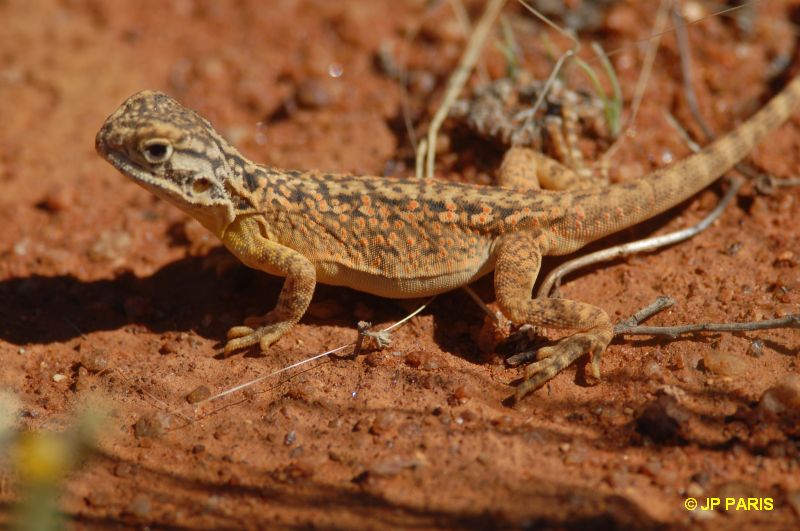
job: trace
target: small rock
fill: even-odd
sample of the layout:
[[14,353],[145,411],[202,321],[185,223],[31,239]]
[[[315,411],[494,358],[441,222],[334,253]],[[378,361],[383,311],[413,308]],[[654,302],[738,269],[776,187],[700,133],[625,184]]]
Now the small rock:
[[397,424],[397,417],[395,413],[391,411],[384,411],[375,418],[369,431],[374,435],[380,435],[385,434],[391,430]]
[[159,348],[159,353],[163,355],[167,355],[174,354],[178,352],[180,343],[178,339],[171,334],[163,337],[162,342]]
[[97,240],[90,248],[88,252],[88,257],[92,262],[115,261],[119,261],[124,257],[130,247],[132,242],[132,238],[130,234],[121,230],[111,231],[113,230],[106,230],[100,234]]
[[643,464],[639,467],[639,472],[653,479],[657,478],[662,469],[662,465],[660,461],[653,460],[647,462]]
[[417,368],[421,366],[427,357],[425,351],[413,351],[406,354],[405,359],[405,363],[409,366],[413,368]]
[[188,394],[187,393],[186,399],[188,403],[193,404],[204,401],[211,396],[211,392],[209,388],[204,385],[200,385]]
[[737,376],[746,372],[748,368],[748,364],[741,356],[726,352],[712,351],[704,354],[703,359],[704,368],[710,372],[722,376]]
[[390,477],[398,474],[406,469],[414,469],[423,467],[427,465],[427,460],[423,454],[418,452],[411,456],[393,455],[378,461],[371,466],[367,471],[369,475],[380,477]]
[[644,370],[644,374],[647,379],[659,382],[664,382],[664,372],[660,364],[653,360],[649,360],[645,365]]
[[471,393],[466,386],[460,386],[455,389],[451,398],[449,401],[453,405],[462,405],[469,401],[471,397]]
[[695,482],[691,482],[687,488],[686,492],[688,496],[692,497],[697,498],[703,495],[705,491],[699,484]]
[[371,422],[366,418],[360,418],[355,424],[353,428],[353,432],[368,432],[371,427]]
[[439,368],[439,363],[433,356],[429,356],[423,363],[422,368],[426,370],[435,370]]
[[313,474],[313,469],[306,467],[303,463],[297,462],[276,470],[271,474],[274,480],[283,483],[295,483],[304,479],[310,478]]
[[296,442],[296,433],[295,431],[291,431],[287,433],[286,434],[284,438],[284,445],[289,446],[290,446]]
[[125,512],[140,518],[144,518],[148,517],[151,511],[151,502],[148,496],[144,494],[137,494],[132,501],[126,508]]
[[52,376],[53,381],[58,383],[59,382],[64,381],[67,377],[63,374],[57,373]]
[[57,187],[49,191],[36,206],[52,213],[57,213],[68,209],[74,202],[74,197],[70,190],[62,187]]
[[504,416],[497,417],[491,420],[492,425],[501,430],[510,430],[513,426],[513,418],[508,415],[502,415]]
[[115,476],[122,478],[128,478],[133,476],[136,471],[137,467],[127,462],[119,462],[115,467],[113,472]]
[[91,348],[90,350],[82,355],[80,361],[81,366],[90,372],[95,373],[100,372],[108,368],[109,363],[106,351],[101,349]]
[[800,414],[800,375],[796,374],[790,374],[785,377],[776,385],[764,392],[759,402],[759,408],[774,414],[778,415],[786,413]]
[[381,364],[383,359],[381,353],[372,351],[366,356],[364,361],[366,365],[372,367],[376,367]]
[[683,409],[675,398],[667,395],[662,395],[646,405],[636,420],[636,427],[638,432],[658,443],[673,442],[681,440],[684,426],[691,416],[687,411]]
[[172,422],[172,418],[169,414],[162,412],[155,412],[157,413],[148,414],[141,416],[134,425],[134,434],[139,438],[157,438],[163,436],[167,429],[171,428]]
[[763,354],[764,342],[759,339],[751,341],[748,347],[747,351],[747,355],[756,358],[760,358]]

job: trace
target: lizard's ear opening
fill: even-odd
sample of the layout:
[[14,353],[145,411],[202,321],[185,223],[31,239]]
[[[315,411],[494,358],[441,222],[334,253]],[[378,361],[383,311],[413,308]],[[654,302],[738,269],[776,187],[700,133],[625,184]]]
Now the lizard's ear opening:
[[143,141],[139,147],[146,161],[152,164],[160,164],[166,162],[171,156],[173,152],[172,144],[168,140],[161,138],[154,138]]
[[195,180],[192,184],[192,189],[195,193],[199,194],[203,193],[207,191],[212,187],[212,183],[209,179],[204,177],[200,177]]

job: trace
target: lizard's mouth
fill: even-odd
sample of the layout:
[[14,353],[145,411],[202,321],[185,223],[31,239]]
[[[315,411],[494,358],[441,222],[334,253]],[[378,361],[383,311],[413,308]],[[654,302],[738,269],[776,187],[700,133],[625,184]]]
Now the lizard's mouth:
[[124,144],[113,140],[113,135],[110,130],[110,126],[107,122],[97,134],[95,140],[95,148],[98,154],[106,160],[119,171],[130,178],[138,182],[147,183],[149,174],[144,167],[140,166],[137,162],[127,155]]

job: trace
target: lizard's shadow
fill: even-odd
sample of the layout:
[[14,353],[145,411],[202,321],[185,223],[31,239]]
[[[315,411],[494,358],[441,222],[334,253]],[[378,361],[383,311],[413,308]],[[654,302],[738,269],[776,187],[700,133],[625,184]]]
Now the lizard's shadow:
[[203,267],[204,257],[187,257],[165,265],[150,276],[138,277],[128,271],[111,279],[85,281],[71,275],[49,276],[34,275],[0,281],[0,339],[19,345],[49,343],[69,340],[81,334],[104,330],[115,330],[130,326],[141,326],[156,332],[196,330],[203,337],[224,337],[227,327],[239,321],[251,307],[254,313],[262,312],[276,299],[282,280],[259,274],[244,267],[238,267],[221,276]]
[[[83,280],[71,275],[46,276],[36,275],[0,280],[0,339],[15,345],[44,344],[67,341],[86,333],[137,328],[157,333],[193,331],[202,337],[219,341],[215,346],[221,350],[228,328],[241,324],[248,315],[263,315],[275,305],[284,279],[261,273],[238,263],[220,275],[205,266],[208,262],[205,257],[186,257],[165,265],[149,276],[138,277],[127,271],[111,279]],[[343,288],[318,285],[312,302],[319,310],[307,312],[301,321],[306,324],[352,328],[354,339],[359,305],[369,310],[376,322],[392,322],[401,319],[405,311],[397,302]],[[220,246],[211,253],[226,252]],[[243,355],[253,355],[252,351],[243,351]]]

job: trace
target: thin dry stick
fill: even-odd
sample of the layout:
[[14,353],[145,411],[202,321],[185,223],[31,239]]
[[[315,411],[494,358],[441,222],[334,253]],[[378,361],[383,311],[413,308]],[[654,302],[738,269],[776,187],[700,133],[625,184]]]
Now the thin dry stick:
[[503,7],[506,0],[491,0],[477,24],[457,68],[450,77],[443,101],[432,119],[427,136],[428,152],[425,178],[433,178],[434,171],[436,139],[439,130],[451,107],[463,88],[480,54],[490,30]]
[[557,289],[562,277],[578,269],[600,262],[606,261],[636,253],[650,251],[688,239],[708,228],[722,213],[735,196],[742,184],[742,180],[738,178],[730,178],[728,190],[718,204],[704,219],[694,226],[667,234],[644,239],[604,249],[566,262],[549,273],[540,286],[536,296],[538,298],[548,297]]
[[780,318],[767,320],[735,323],[705,323],[675,326],[644,326],[619,324],[615,326],[614,331],[615,335],[640,335],[665,336],[674,339],[681,335],[702,332],[737,332],[781,328],[800,328],[800,314],[791,314]]

